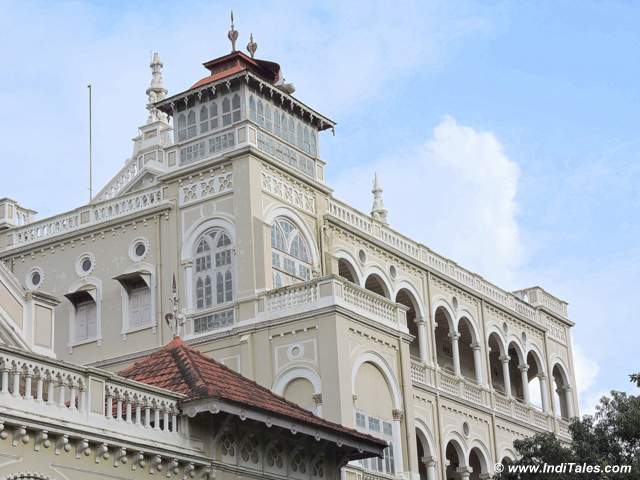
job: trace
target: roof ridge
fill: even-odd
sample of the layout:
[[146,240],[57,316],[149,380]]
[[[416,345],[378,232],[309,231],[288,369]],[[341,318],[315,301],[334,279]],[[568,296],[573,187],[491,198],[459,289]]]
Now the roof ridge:
[[[170,349],[170,353],[177,367],[191,390],[195,393],[202,394],[202,393],[209,394],[209,390],[197,364],[192,357],[193,349],[187,345],[178,337],[175,347]],[[183,353],[183,358],[180,358],[180,353]]]

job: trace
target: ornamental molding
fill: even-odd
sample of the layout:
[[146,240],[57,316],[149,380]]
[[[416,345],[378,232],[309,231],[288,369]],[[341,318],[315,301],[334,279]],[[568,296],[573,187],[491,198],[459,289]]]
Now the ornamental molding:
[[382,263],[387,262],[395,264],[397,269],[402,270],[408,277],[410,273],[418,277],[423,278],[428,271],[424,269],[417,268],[400,257],[389,252],[363,239],[358,235],[337,225],[329,222],[325,222],[326,227],[325,232],[335,235],[335,237],[353,245],[356,249],[352,252],[354,258],[358,258],[357,252],[359,248],[363,248],[369,253],[375,254]]
[[562,322],[555,319],[549,315],[542,313],[542,318],[544,321],[547,328],[547,336],[554,340],[566,345],[567,341],[567,334],[566,329]]
[[296,181],[289,177],[279,173],[274,169],[263,164],[262,175],[262,190],[291,205],[311,214],[315,214],[316,210],[315,201],[315,196],[312,190],[306,187],[301,183]]
[[178,186],[179,192],[179,206],[189,205],[199,201],[215,197],[219,195],[233,191],[233,174],[222,167],[221,169],[204,174],[199,175],[197,179],[191,180],[191,176],[187,181],[181,179]]
[[393,350],[398,350],[398,346],[387,341],[368,332],[363,331],[352,327],[349,327],[350,334],[355,337],[359,337],[365,339],[369,343],[380,345],[384,346]]
[[[516,318],[490,305],[485,302],[486,311],[485,322],[487,326],[494,324],[502,331],[501,325],[505,320],[510,325],[516,327],[519,331],[517,337],[522,342],[521,335],[523,331],[531,335],[535,339],[539,341],[543,341],[543,332]],[[515,333],[510,328],[510,332]],[[529,342],[533,341],[530,337]]]
[[441,408],[445,411],[455,415],[459,415],[470,419],[480,424],[484,424],[489,425],[489,420],[486,418],[470,412],[461,408],[457,408],[457,407],[451,404],[446,403],[442,403]]

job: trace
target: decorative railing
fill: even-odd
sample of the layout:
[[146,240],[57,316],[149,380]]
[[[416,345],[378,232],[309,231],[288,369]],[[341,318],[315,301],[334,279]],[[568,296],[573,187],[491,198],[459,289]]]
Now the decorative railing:
[[179,408],[178,401],[183,396],[168,391],[127,380],[105,371],[73,365],[8,347],[0,347],[0,410],[27,419],[35,419],[80,428],[87,433],[107,434],[115,439],[136,439],[156,444],[162,444],[185,447],[189,439],[180,434]]
[[258,302],[258,314],[259,320],[278,318],[289,314],[300,313],[330,306],[339,306],[377,322],[407,332],[406,315],[407,308],[403,306],[336,276],[327,276],[269,291],[260,296]]
[[[512,311],[536,323],[542,323],[536,309],[514,294],[503,290],[487,281],[480,276],[461,267],[454,262],[436,253],[424,246],[396,232],[379,222],[374,221],[370,217],[335,199],[330,199],[328,206],[328,214],[337,219],[412,258],[445,277],[453,280],[475,292]],[[548,300],[545,306],[555,313],[567,317],[566,304],[562,308]],[[546,294],[550,298],[554,298]]]
[[129,160],[105,187],[96,195],[95,200],[98,202],[106,201],[115,197],[135,180],[141,171],[140,162],[139,158],[133,160]]
[[11,229],[7,233],[7,244],[6,249],[16,248],[22,246],[27,245],[108,221],[113,219],[149,209],[159,205],[164,201],[163,188],[154,188],[149,190],[141,191],[111,200],[95,204],[91,204],[73,211],[28,224],[23,227]]

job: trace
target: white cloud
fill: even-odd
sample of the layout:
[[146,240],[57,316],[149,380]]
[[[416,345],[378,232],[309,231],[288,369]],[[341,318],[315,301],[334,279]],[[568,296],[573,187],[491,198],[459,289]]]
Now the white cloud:
[[517,164],[508,158],[500,142],[492,132],[482,131],[458,123],[454,118],[447,116],[434,129],[431,137],[423,145],[392,158],[384,158],[366,169],[361,167],[343,173],[335,182],[336,194],[367,212],[370,208],[370,188],[373,171],[377,171],[384,187],[384,197],[393,227],[491,280],[502,285],[512,282],[515,269],[520,265],[523,255],[516,218],[517,207],[516,200],[519,170]]
[[598,363],[587,356],[583,351],[579,344],[574,343],[573,347],[574,369],[577,391],[579,397],[580,409],[580,414],[592,414],[595,410],[595,406],[599,400],[607,392],[594,392],[590,391],[595,382],[600,369]]

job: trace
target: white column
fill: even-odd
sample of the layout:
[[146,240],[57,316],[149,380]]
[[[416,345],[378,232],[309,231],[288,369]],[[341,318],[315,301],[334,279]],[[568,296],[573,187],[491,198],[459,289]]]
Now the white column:
[[393,442],[393,452],[395,460],[395,470],[396,476],[402,476],[404,469],[404,465],[402,449],[402,443],[401,424],[403,413],[401,410],[396,409],[392,411],[393,420],[392,424]]
[[505,394],[509,397],[512,395],[511,390],[510,376],[509,367],[509,362],[510,358],[508,355],[499,356],[502,363],[503,370],[503,374],[505,390]]
[[483,385],[482,365],[481,348],[480,344],[476,342],[471,345],[472,351],[473,349],[474,362],[475,380],[478,385]]
[[427,363],[428,359],[427,334],[426,322],[422,319],[418,319],[416,322],[418,331],[419,351],[420,359],[422,363]]
[[461,335],[457,332],[449,333],[449,338],[451,339],[452,349],[453,360],[454,374],[457,376],[461,376],[460,363],[458,344],[458,341]]
[[32,371],[28,370],[25,376],[25,399],[31,399],[32,397]]
[[519,369],[521,373],[521,378],[523,391],[523,395],[524,403],[528,405],[530,402],[529,394],[528,375],[527,373],[530,366],[526,365],[519,365]]
[[8,369],[5,365],[2,371],[2,393],[7,394],[9,393],[9,371]]
[[569,419],[573,418],[575,416],[574,409],[572,390],[572,386],[568,385],[564,387],[564,395],[565,401],[567,408],[567,414]]
[[540,373],[538,376],[540,387],[542,403],[543,412],[548,413],[549,411],[549,405],[547,379],[546,375],[544,373]]
[[422,459],[426,469],[426,480],[437,480],[436,475],[436,464],[435,459],[431,456],[427,456]]
[[473,471],[474,470],[470,467],[460,467],[455,470],[458,474],[458,479],[461,480],[469,480],[470,476]]

